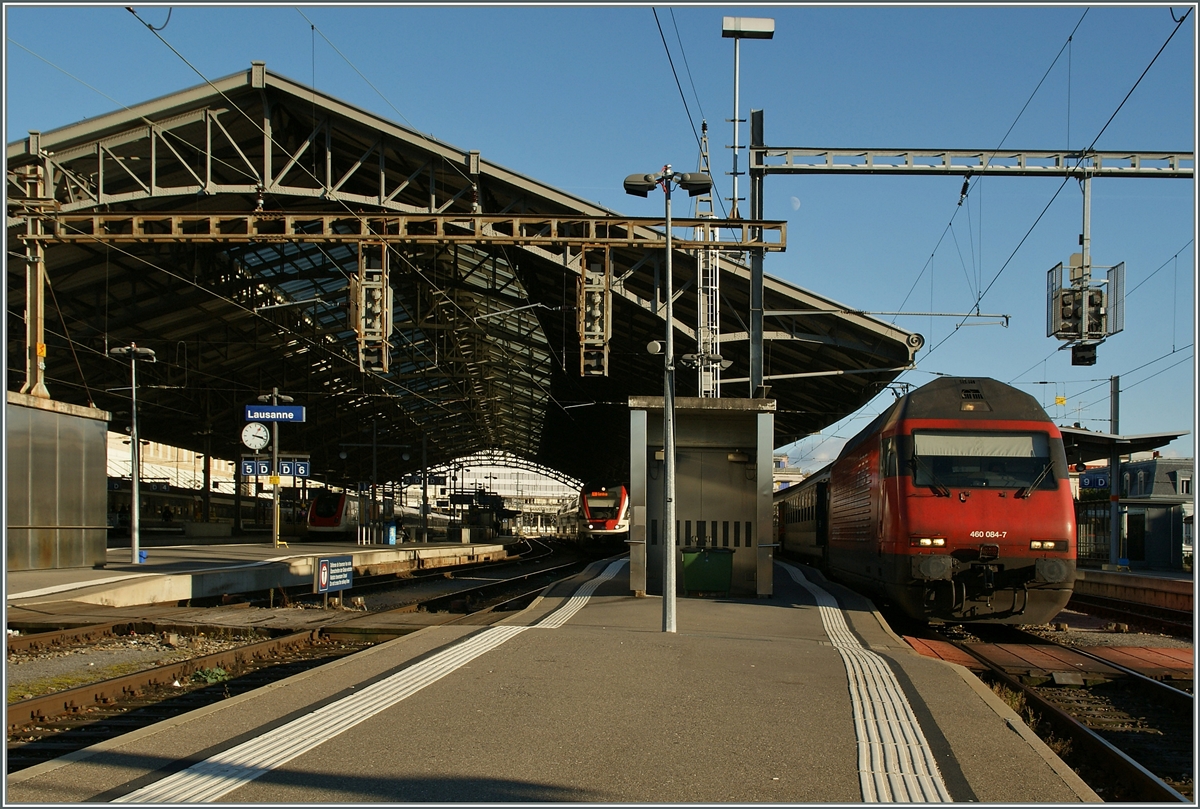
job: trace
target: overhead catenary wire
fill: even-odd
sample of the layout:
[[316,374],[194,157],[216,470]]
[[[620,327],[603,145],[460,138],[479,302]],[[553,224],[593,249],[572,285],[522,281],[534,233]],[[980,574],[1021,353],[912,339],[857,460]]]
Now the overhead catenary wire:
[[[131,108],[55,63],[24,45],[8,36],[7,41],[42,62],[111,102],[118,107],[128,112],[134,112]],[[243,177],[259,182],[260,178],[255,174],[250,173],[241,165],[231,163],[223,159],[213,156],[212,158],[224,168]],[[185,140],[169,129],[163,129],[158,132],[160,137],[173,139],[177,145],[195,149],[194,145]],[[148,125],[153,125],[152,121],[142,116],[141,120]]]
[[[1191,12],[1190,8],[1177,23],[1175,27],[1130,89],[1086,149],[1078,155],[1073,168],[1079,168],[1087,154],[1091,152],[1099,140],[1165,49]],[[979,295],[980,302],[1000,278],[1056,199],[1071,178],[1068,174],[1050,199],[984,290]],[[965,320],[957,325],[953,331],[926,352],[925,358],[957,333]]]
[[696,100],[698,110],[702,119],[706,118],[690,69],[690,65],[687,59],[686,52],[678,27],[674,12],[673,6],[670,10],[672,21],[680,51],[694,96]]
[[[1066,40],[1006,131],[1000,142],[987,158],[984,165],[985,169],[1003,146],[1009,136],[1022,117],[1044,82],[1059,60],[1090,9],[1085,9]],[[901,311],[932,260],[962,206],[962,201],[970,196],[971,190],[975,188],[982,179],[982,175],[976,175],[973,183],[969,175],[966,179],[965,188],[947,224],[929,257],[906,296],[897,309]],[[983,295],[977,292],[973,306],[978,307]],[[982,251],[982,237],[979,250]],[[977,291],[981,284],[976,284]],[[968,218],[970,213],[968,208]]]
[[[314,340],[306,334],[277,323],[254,311],[253,307],[246,306],[238,301],[221,294],[180,273],[159,265],[144,257],[117,246],[116,251],[127,258],[144,265],[149,268],[173,278],[189,286],[196,288],[225,303],[238,308],[255,318],[262,319],[281,331],[283,335],[290,336],[323,352],[332,358],[345,362],[357,369],[357,361],[343,353],[336,351],[330,346]],[[420,392],[380,375],[372,375],[378,382],[391,385],[439,407],[437,403],[426,397]]]
[[[329,38],[300,8],[295,9],[304,20],[310,24],[311,30],[320,35],[326,42],[346,63],[410,128],[418,136],[432,143],[435,141],[416,127],[391,101],[388,97],[365,76],[362,72]],[[471,180],[470,176],[455,165],[450,164],[452,169],[458,173],[463,179]]]
[[[669,65],[682,101],[697,147],[698,153],[703,153],[703,146],[692,115],[677,72],[656,10],[651,7]],[[685,67],[688,71],[689,78],[691,82],[691,75],[682,41],[676,24],[676,33]],[[723,217],[728,218],[728,213],[724,205],[724,200],[717,195],[717,200],[722,212]],[[692,86],[702,118],[704,117],[698,94],[693,81]],[[674,12],[672,8],[672,20],[674,24]]]
[[[235,109],[239,112],[259,131],[264,133],[261,124],[256,121],[252,118],[243,110],[239,107],[223,92],[218,88],[200,71],[151,26],[147,25],[147,28],[154,32],[156,37],[190,68],[200,76],[203,81],[211,87]],[[364,370],[363,373],[373,378],[382,383],[390,385],[415,395],[443,409],[447,409],[443,405],[439,405],[426,397],[407,387],[387,378],[387,377],[370,370]],[[306,20],[310,22],[311,29],[320,34],[348,64],[378,93],[383,97],[386,102],[395,109],[394,105],[381,93],[378,90],[341,52],[311,21],[300,12],[302,17]],[[325,251],[323,246],[318,246],[318,248],[326,258],[330,261],[332,265],[345,275],[345,271],[341,269],[340,265],[329,256]],[[339,200],[342,206],[352,215],[358,218],[362,218],[362,214],[353,210],[344,200]],[[320,182],[319,178],[313,173],[308,172],[307,168],[297,163],[299,168],[309,174],[312,179]],[[141,22],[145,23],[132,8],[126,8]],[[455,165],[454,169],[460,173],[464,178],[470,179],[464,174]],[[426,140],[431,140],[420,132],[416,133]],[[348,361],[353,362],[349,357],[339,357]],[[259,178],[260,185],[263,181]],[[396,110],[397,114],[403,115]]]
[[669,65],[682,101],[684,106],[686,115],[693,133],[698,150],[701,148],[701,140],[698,132],[695,126],[694,119],[692,115],[670,52],[656,9],[652,7],[652,11],[660,37],[662,41]]

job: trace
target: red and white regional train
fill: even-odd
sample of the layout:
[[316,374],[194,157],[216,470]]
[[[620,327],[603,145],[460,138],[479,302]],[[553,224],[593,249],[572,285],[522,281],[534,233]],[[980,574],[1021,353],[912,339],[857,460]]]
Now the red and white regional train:
[[783,552],[824,567],[832,577],[893,604],[913,618],[957,623],[979,621],[1014,624],[1039,624],[1051,621],[1070,599],[1076,575],[1076,521],[1061,433],[1032,396],[992,379],[941,378],[900,398],[846,445],[833,463],[801,482],[775,494],[777,537]]
[[629,495],[626,486],[590,486],[584,485],[577,500],[573,499],[558,515],[558,534],[587,547],[604,548],[620,546],[628,536],[630,521]]

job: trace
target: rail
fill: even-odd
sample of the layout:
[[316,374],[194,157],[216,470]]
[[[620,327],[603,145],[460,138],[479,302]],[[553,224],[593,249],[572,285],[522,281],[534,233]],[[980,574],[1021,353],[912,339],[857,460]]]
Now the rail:
[[1136,800],[1192,804],[1192,802],[1141,764],[1074,717],[1021,682],[965,643],[953,642],[956,647],[975,658],[986,667],[989,673],[1015,692],[1023,695],[1026,700],[1057,732],[1083,746],[1093,765],[1113,772],[1132,792],[1131,799]]

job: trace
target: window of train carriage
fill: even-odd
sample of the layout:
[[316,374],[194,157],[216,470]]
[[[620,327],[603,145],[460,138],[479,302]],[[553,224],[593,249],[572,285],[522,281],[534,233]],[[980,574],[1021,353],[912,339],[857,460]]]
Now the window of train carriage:
[[1036,482],[1038,490],[1052,490],[1058,488],[1058,480],[1067,478],[1066,458],[1061,442],[1052,442],[1046,432],[922,431],[918,430],[896,444],[898,459],[904,459],[905,474],[912,474],[915,486],[940,486],[960,488],[993,488],[1016,489],[1032,487]]

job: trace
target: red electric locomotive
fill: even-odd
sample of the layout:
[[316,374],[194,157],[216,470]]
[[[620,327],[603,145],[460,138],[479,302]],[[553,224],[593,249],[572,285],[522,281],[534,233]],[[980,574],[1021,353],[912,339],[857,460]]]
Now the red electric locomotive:
[[1016,624],[1038,624],[1050,621],[1069,601],[1075,580],[1076,524],[1061,433],[1032,396],[992,379],[941,378],[898,399],[845,446],[834,463],[775,496],[780,544],[784,551],[824,566],[833,577],[891,603],[911,617],[954,622],[981,621]]

